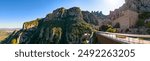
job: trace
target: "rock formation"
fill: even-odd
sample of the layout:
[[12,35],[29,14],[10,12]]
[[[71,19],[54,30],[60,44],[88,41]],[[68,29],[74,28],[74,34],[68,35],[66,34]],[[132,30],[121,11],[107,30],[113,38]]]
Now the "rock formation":
[[[71,9],[66,9],[62,7],[63,8],[59,8],[53,11],[53,13],[49,13],[45,18],[39,19],[33,20],[35,21],[26,22],[23,24],[23,28],[21,30],[17,31],[16,31],[9,36],[3,43],[8,43],[31,44],[69,44],[83,43],[88,38],[84,39],[81,37],[83,37],[85,33],[92,34],[95,30],[96,29],[92,26],[99,26],[99,23],[97,22],[101,21],[101,17],[102,13],[91,13],[87,11],[81,11],[81,9],[77,7],[69,8]],[[103,17],[105,17],[104,14]],[[86,36],[88,36],[87,34]],[[89,36],[91,36],[90,34]]]
[[140,15],[142,13],[146,12],[150,12],[150,0],[125,0],[125,4],[122,4],[124,5],[120,7],[120,8],[113,11],[110,11],[109,19],[110,18],[112,21],[114,26],[115,24],[113,23],[118,23],[119,22],[121,26],[119,26],[123,29],[124,28],[128,29],[126,28],[131,28],[136,26],[136,21],[137,23],[138,19],[140,19],[138,15]]
[[[114,10],[115,11],[110,11],[110,15],[106,16],[101,13],[103,12],[96,12],[80,11],[82,10],[78,7],[75,7],[67,9],[63,8],[59,8],[48,14],[45,18],[39,19],[34,20],[29,22],[25,22],[22,29],[18,31],[15,31],[4,41],[1,43],[17,43],[22,44],[20,43],[27,44],[67,44],[87,43],[84,41],[88,41],[85,39],[90,39],[86,37],[91,37],[91,36],[96,29],[103,25],[112,24],[113,26],[120,27],[121,31],[123,28],[124,32],[127,28],[131,33],[141,33],[145,32],[144,34],[148,34],[145,31],[148,31],[150,30],[150,20],[149,22],[150,14],[150,0],[125,0],[125,4],[118,9]],[[140,20],[145,23],[141,25],[146,27],[142,27],[142,30],[134,29],[137,31],[132,31],[134,27],[137,26],[137,22]],[[149,28],[145,28],[148,27],[149,27]],[[143,29],[145,30],[144,32]],[[140,21],[139,23],[141,23]],[[87,34],[89,35],[86,35]]]

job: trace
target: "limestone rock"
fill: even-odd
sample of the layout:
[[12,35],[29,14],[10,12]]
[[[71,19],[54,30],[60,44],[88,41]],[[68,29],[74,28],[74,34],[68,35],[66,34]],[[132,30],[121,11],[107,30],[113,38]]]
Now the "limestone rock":
[[91,12],[93,13],[83,11],[78,7],[74,7],[67,9],[66,9],[62,7],[55,10],[51,13],[48,14],[45,18],[39,19],[33,20],[35,21],[26,22],[23,24],[23,28],[20,30],[14,33],[9,37],[5,40],[5,43],[12,43],[10,42],[14,39],[17,40],[18,43],[27,44],[56,44],[54,43],[60,44],[58,43],[63,44],[69,43],[74,44],[81,43],[82,41],[81,37],[85,34],[83,33],[91,33],[96,29],[91,25],[98,26],[100,21],[105,18],[105,15],[102,15],[102,12]]

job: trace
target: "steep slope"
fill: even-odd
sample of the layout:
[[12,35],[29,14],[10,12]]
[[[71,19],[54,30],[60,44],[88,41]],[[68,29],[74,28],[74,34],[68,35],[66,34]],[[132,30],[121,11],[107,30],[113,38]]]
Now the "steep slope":
[[129,10],[134,11],[140,13],[146,12],[150,12],[150,0],[125,0],[125,1],[124,5],[119,8],[120,9],[115,9],[114,11],[110,11],[110,13],[109,17],[113,20],[114,20],[124,15],[123,12],[124,11]]
[[[124,33],[128,33],[143,34],[149,34],[149,31],[148,33],[146,32],[150,30],[150,20],[149,22],[150,15],[149,17],[150,13],[150,0],[125,0],[125,1],[124,5],[119,8],[120,9],[115,9],[114,11],[110,11],[110,13],[109,18],[110,18],[112,22],[112,26],[115,26],[117,24],[121,25],[119,26],[120,28],[119,27],[118,32]],[[126,31],[127,30],[129,31]]]
[[125,0],[126,3],[123,5],[122,9],[128,9],[140,12],[150,12],[150,0]]
[[[98,16],[91,13],[90,12],[86,13],[79,8],[78,7],[74,7],[69,9],[66,9],[62,7],[63,8],[59,8],[53,11],[53,13],[48,14],[45,18],[39,19],[33,20],[35,21],[26,22],[23,24],[23,28],[21,30],[17,31],[16,31],[12,34],[3,42],[1,43],[6,43],[23,44],[73,44],[82,43],[86,43],[85,41],[90,38],[95,30],[93,26],[91,25],[98,26],[98,22],[101,21],[97,19],[98,17]],[[88,15],[87,17],[84,15]],[[94,21],[91,19],[95,19]]]

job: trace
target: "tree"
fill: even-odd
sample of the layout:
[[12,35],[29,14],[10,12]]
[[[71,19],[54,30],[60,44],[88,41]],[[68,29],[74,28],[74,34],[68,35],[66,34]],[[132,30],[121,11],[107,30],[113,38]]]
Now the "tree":
[[107,25],[103,25],[100,27],[100,31],[106,31],[109,27]]
[[144,25],[149,28],[150,28],[150,22],[149,22]]
[[144,26],[144,24],[145,24],[143,19],[141,19],[137,21],[137,26],[139,27],[140,26]]
[[116,23],[114,27],[115,28],[120,28],[120,23]]
[[106,32],[110,32],[115,33],[116,31],[116,29],[110,28],[106,30],[108,31]]

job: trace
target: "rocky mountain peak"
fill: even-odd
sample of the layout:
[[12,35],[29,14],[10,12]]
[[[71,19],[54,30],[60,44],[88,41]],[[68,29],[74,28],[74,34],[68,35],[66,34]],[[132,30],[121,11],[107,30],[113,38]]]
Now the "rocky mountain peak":
[[125,0],[125,3],[122,7],[122,8],[127,9],[128,9],[140,12],[150,12],[150,0]]
[[63,8],[65,7],[60,7],[62,8],[59,8],[55,10],[51,13],[46,16],[45,21],[54,20],[61,20],[63,18],[69,17],[73,17],[77,19],[82,19],[83,16],[82,13],[81,9],[78,7],[74,7],[67,9]]
[[67,12],[68,16],[72,16],[79,17],[83,17],[82,14],[81,9],[78,7],[73,7],[67,10]]
[[146,12],[150,12],[150,0],[125,0],[125,3],[122,5],[124,6],[122,6],[118,9],[113,10],[115,11],[110,11],[109,18],[112,20],[114,20],[124,15],[124,11],[129,10],[134,11],[139,13]]
[[[66,9],[64,14],[63,17],[63,18],[67,18],[71,20],[84,20],[82,19],[83,17],[82,12],[80,8],[78,7],[71,7],[73,8]],[[71,18],[68,18],[69,17]]]
[[22,29],[14,33],[7,38],[4,42],[5,43],[22,43],[35,44],[33,43],[40,44],[49,44],[62,43],[60,44],[69,43],[73,44],[80,43],[85,43],[86,41],[84,37],[83,37],[85,33],[89,33],[90,34],[94,32],[95,30],[94,26],[92,25],[98,26],[99,21],[101,21],[100,18],[101,18],[99,14],[100,13],[91,13],[87,11],[80,11],[82,10],[78,7],[74,7],[67,9],[66,9],[62,7],[53,11],[53,12],[48,14],[45,18],[39,19],[33,21],[27,22],[25,22]]
[[61,18],[65,12],[66,9],[64,7],[60,7],[62,8],[59,8],[55,10],[54,10],[52,14],[53,14],[53,17],[57,17],[55,18],[60,17]]
[[[120,25],[120,29],[124,31],[127,29],[136,28],[138,28],[140,24],[140,27],[142,22],[142,27],[143,27],[147,28],[148,27],[144,25],[147,23],[143,23],[147,20],[145,19],[149,19],[150,5],[150,0],[125,0],[125,3],[120,8],[113,10],[115,11],[110,11],[110,13],[109,17],[112,21],[112,24],[113,26],[117,24],[118,22]],[[141,33],[140,32],[142,33],[147,31],[142,31],[138,32],[140,31],[133,31],[134,34],[134,32],[137,33],[135,32],[139,33],[137,32]]]
[[26,22],[23,24],[23,29],[26,30],[33,28],[36,28],[39,24],[39,22],[40,18],[36,18],[38,19],[32,21]]
[[81,9],[78,7],[71,7],[73,8],[65,9],[64,7],[60,7],[62,8],[59,8],[53,11],[53,13],[52,13],[54,17],[58,17],[61,18],[59,17],[70,16],[81,16]]

